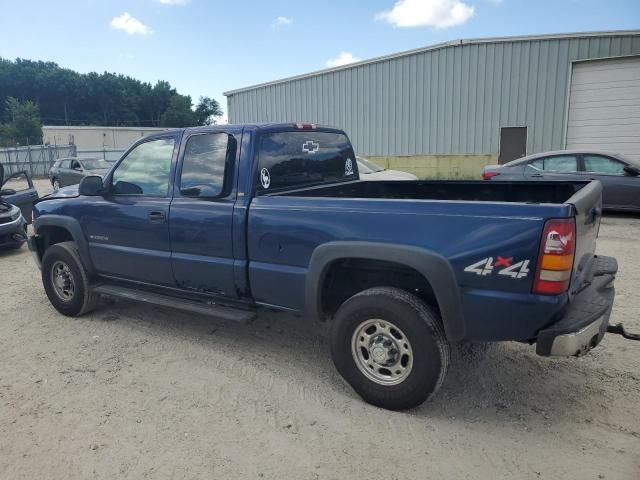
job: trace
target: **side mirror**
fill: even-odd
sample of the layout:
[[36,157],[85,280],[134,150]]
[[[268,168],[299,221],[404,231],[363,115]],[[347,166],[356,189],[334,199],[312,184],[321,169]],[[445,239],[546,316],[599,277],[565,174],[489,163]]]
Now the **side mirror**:
[[0,197],[7,196],[15,195],[16,193],[17,192],[13,189],[3,189],[5,190],[0,190]]
[[639,168],[632,166],[625,166],[624,168],[624,172],[628,175],[632,176],[636,176],[640,175],[640,168]]
[[98,196],[104,194],[104,189],[103,180],[101,176],[95,175],[92,175],[85,177],[81,180],[78,188],[78,192],[80,195],[91,196]]

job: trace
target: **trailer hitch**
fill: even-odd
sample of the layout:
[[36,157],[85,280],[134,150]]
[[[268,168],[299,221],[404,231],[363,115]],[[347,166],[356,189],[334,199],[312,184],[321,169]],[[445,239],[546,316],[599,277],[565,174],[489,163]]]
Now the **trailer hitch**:
[[619,323],[615,325],[607,325],[607,332],[610,333],[618,334],[629,340],[636,340],[640,341],[640,334],[636,334],[627,332],[622,324]]

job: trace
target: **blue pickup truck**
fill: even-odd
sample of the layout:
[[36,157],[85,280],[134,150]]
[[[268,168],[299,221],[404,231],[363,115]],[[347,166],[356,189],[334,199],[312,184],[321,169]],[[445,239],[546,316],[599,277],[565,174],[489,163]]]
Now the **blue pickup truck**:
[[468,341],[518,341],[536,345],[538,355],[582,355],[598,344],[606,332],[614,297],[615,259],[594,254],[601,214],[601,184],[594,182],[360,181],[355,154],[347,135],[341,130],[308,124],[260,124],[170,130],[136,142],[104,178],[89,175],[77,186],[62,188],[34,205],[34,233],[28,242],[40,265],[43,285],[50,302],[60,313],[75,317],[96,308],[102,295],[128,298],[239,321],[250,321],[261,308],[280,310],[331,323],[331,354],[338,371],[366,401],[392,410],[418,406],[439,388],[447,371],[451,344]]

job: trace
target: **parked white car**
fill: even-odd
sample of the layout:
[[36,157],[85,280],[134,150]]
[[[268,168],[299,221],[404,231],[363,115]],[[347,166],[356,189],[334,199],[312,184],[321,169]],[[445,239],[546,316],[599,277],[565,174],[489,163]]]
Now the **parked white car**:
[[416,180],[419,178],[411,173],[395,170],[389,170],[382,167],[370,160],[363,157],[356,156],[356,158],[358,165],[358,171],[362,180]]

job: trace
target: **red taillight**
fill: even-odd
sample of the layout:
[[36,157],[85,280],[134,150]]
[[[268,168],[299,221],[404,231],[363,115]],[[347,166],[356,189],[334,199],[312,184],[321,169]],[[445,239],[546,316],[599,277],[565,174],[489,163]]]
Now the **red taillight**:
[[303,130],[312,130],[317,128],[316,124],[306,123],[295,123],[295,128]]
[[482,174],[482,179],[484,180],[488,180],[492,178],[493,177],[500,175],[500,173],[495,171],[483,171]]
[[534,293],[548,295],[556,295],[566,292],[570,283],[573,268],[576,240],[576,227],[574,218],[551,220],[546,221],[542,237],[534,287]]

